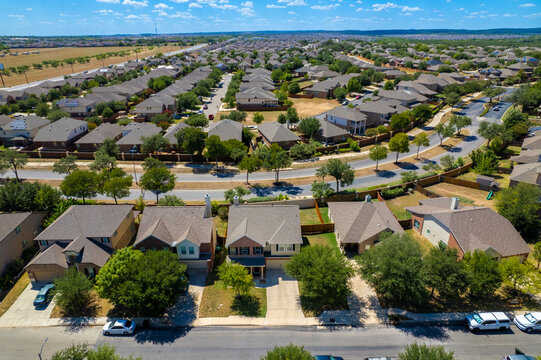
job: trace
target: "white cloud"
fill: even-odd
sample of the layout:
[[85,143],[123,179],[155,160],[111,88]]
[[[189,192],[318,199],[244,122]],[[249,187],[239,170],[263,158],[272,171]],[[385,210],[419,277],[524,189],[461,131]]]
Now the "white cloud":
[[536,5],[532,3],[527,3],[519,5],[519,7],[525,8],[526,7],[535,7]]
[[124,0],[122,3],[122,5],[127,5],[132,6],[137,8],[142,7],[147,7],[148,5],[148,0],[142,0],[138,1],[134,0]]
[[155,7],[153,8],[158,9],[171,9],[173,8],[163,3],[159,3],[153,6]]
[[539,13],[533,13],[526,15],[522,16],[525,18],[532,19],[538,18],[536,17],[541,17],[541,12],[537,12]]
[[171,14],[170,17],[173,18],[191,19],[193,19],[197,18],[190,13],[188,12],[176,12],[175,14]]
[[55,24],[51,21],[40,21],[39,24],[50,25],[52,25]]
[[191,3],[187,6],[190,8],[202,8],[202,5],[201,5],[197,3],[193,2],[194,3]]
[[284,3],[288,6],[305,6],[308,4],[303,0],[279,0],[276,2],[280,3]]
[[418,11],[422,11],[422,9],[418,7],[413,7],[401,5],[397,5],[397,4],[390,2],[386,2],[388,3],[381,3],[383,4],[377,3],[372,5],[373,11],[379,11],[391,9],[396,9],[394,8],[400,9],[404,12]]
[[96,0],[97,2],[104,3],[115,4],[120,3],[120,0]]
[[330,4],[328,5],[315,5],[311,6],[312,9],[317,10],[330,10],[332,9],[340,6],[340,4]]
[[169,0],[176,3],[185,3],[191,1],[189,0]]
[[423,10],[421,8],[417,7],[415,7],[403,6],[402,9],[403,12],[419,11]]
[[282,5],[271,4],[267,4],[266,7],[267,8],[286,8],[286,6]]
[[33,9],[31,8],[27,8],[24,10],[29,11],[33,11]]
[[288,14],[292,15],[296,14],[295,11],[288,11]]
[[26,16],[19,14],[10,14],[7,16],[12,17],[18,19],[22,19]]

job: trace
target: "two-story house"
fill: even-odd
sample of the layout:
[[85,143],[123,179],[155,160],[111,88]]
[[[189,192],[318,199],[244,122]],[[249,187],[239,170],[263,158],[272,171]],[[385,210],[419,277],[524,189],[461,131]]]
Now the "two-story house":
[[65,270],[70,266],[74,266],[80,271],[91,277],[95,276],[99,270],[106,262],[114,250],[126,247],[134,236],[136,232],[132,205],[76,205],[71,207],[34,239],[39,245],[41,252],[27,265],[26,269],[32,282],[49,282],[63,275]]
[[266,268],[282,268],[292,255],[298,254],[303,243],[301,231],[299,207],[295,205],[238,205],[237,200],[235,205],[229,206],[228,231],[226,242],[229,259],[248,268],[253,275],[260,276],[264,280]]

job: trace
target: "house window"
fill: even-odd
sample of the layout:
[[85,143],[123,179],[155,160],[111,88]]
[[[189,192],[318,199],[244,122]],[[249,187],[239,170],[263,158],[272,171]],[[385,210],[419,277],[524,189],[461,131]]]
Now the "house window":
[[40,240],[40,245],[43,246],[47,246],[48,245],[46,240]]
[[431,234],[431,233],[430,229],[427,229],[427,234]]
[[110,242],[110,241],[109,237],[102,237],[102,243],[105,244],[109,244]]
[[116,237],[117,235],[117,231],[115,231],[113,235],[113,237]]
[[261,247],[254,247],[254,255],[262,255],[263,251],[263,248]]
[[187,254],[186,247],[181,247],[181,254],[183,255]]
[[280,244],[279,247],[279,251],[282,252],[286,252],[293,251],[294,249],[293,245],[288,245]]
[[21,227],[19,226],[18,225],[15,229],[15,233],[17,236],[20,232],[21,234]]
[[25,248],[28,246],[28,240],[26,239],[25,238],[22,242],[22,247]]
[[241,255],[249,255],[249,247],[241,247]]
[[189,254],[192,255],[196,252],[195,251],[194,247],[189,247]]
[[444,241],[440,240],[439,243],[440,246],[447,247],[447,245]]
[[414,228],[418,230],[420,226],[420,222],[416,219],[415,221],[414,219]]
[[229,254],[232,255],[237,255],[237,248],[235,247],[230,247],[229,250]]

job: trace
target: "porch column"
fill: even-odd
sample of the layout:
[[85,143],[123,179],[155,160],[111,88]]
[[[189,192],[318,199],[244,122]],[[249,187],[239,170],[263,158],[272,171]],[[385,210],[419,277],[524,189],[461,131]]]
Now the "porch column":
[[263,266],[259,267],[261,268],[261,279],[264,280],[265,280],[265,267]]

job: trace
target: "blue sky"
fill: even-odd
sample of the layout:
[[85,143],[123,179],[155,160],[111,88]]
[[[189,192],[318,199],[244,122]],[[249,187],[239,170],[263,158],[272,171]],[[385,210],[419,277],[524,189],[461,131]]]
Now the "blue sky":
[[102,35],[124,33],[153,33],[156,22],[159,33],[169,33],[268,30],[350,30],[458,28],[479,29],[506,27],[541,27],[541,0],[397,0],[390,1],[370,0],[184,0],[80,0],[76,1],[50,0],[2,0],[3,5],[0,26],[0,35],[74,35],[89,34]]

